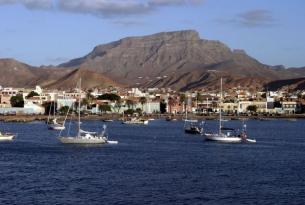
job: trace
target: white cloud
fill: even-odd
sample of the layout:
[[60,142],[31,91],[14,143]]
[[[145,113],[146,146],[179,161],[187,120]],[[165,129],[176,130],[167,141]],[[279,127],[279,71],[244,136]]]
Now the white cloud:
[[53,1],[51,0],[0,0],[0,5],[5,5],[5,4],[9,5],[10,4],[21,4],[25,6],[26,8],[31,9],[51,9],[53,6]]
[[0,6],[6,4],[20,4],[24,6],[29,9],[53,9],[68,12],[90,14],[103,17],[113,17],[122,16],[143,14],[147,13],[164,6],[175,6],[192,5],[200,3],[205,0],[0,0]]
[[104,16],[105,17],[109,17],[127,15],[144,13],[148,11],[150,9],[148,5],[134,0],[115,0],[117,1],[109,0],[59,0],[58,5],[58,9],[65,11],[67,11],[79,13],[85,13]]
[[270,11],[262,9],[256,9],[258,10],[253,10],[246,12],[243,13],[238,16],[238,20],[242,25],[252,27],[260,26],[264,26],[273,24],[275,20],[274,19]]
[[163,6],[180,5],[185,5],[189,4],[190,5],[202,3],[205,0],[149,0],[148,3],[153,6]]

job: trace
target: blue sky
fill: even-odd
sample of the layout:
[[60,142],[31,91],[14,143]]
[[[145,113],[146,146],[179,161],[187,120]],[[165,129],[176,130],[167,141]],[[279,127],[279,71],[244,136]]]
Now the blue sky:
[[197,30],[202,38],[222,41],[233,49],[243,49],[249,54],[263,63],[274,65],[282,64],[289,67],[296,67],[305,66],[305,0],[299,0],[282,1],[276,0],[150,0],[11,0],[0,0],[0,58],[13,58],[32,65],[45,65],[62,63],[70,59],[82,56],[88,53],[97,45],[117,40],[129,36],[135,36],[151,34],[159,32],[189,29]]

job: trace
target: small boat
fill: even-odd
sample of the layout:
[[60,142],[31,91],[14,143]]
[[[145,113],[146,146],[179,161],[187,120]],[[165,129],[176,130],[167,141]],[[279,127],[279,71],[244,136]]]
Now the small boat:
[[168,118],[167,116],[165,120],[168,121],[177,121],[177,119],[170,116],[168,116]]
[[15,137],[15,135],[11,133],[4,133],[0,132],[0,141],[12,141]]
[[185,121],[184,127],[185,133],[192,134],[202,134],[203,132],[203,127],[202,127],[200,122],[197,120],[185,120]]
[[126,124],[137,124],[148,125],[149,121],[147,120],[135,118],[130,118],[132,119],[124,121],[121,123]]
[[113,120],[109,119],[104,119],[103,122],[113,122]]
[[48,129],[53,130],[64,130],[65,128],[64,124],[62,124],[58,123],[56,118],[55,117],[52,121],[52,123],[48,123]]
[[65,129],[65,127],[64,123],[61,123],[57,122],[57,119],[55,113],[55,101],[54,103],[53,114],[53,118],[54,119],[50,120],[52,118],[51,114],[52,102],[51,104],[48,118],[47,123],[49,131],[50,130],[58,130],[60,131]]

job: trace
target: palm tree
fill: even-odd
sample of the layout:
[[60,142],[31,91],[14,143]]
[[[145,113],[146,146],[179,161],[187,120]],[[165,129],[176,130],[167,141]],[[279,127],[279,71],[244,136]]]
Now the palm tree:
[[175,100],[171,97],[168,98],[169,114],[170,113],[172,113],[172,106],[174,106],[175,102]]
[[126,104],[129,110],[132,106],[132,110],[133,109],[134,103],[134,101],[130,99],[128,99],[127,101],[126,99]]
[[143,110],[144,104],[148,102],[147,101],[146,97],[141,97],[139,100],[140,104],[141,102],[142,108],[142,112]]

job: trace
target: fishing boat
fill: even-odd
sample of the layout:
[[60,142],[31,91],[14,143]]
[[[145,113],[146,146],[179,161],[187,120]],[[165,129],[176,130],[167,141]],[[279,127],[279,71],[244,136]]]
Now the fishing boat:
[[249,140],[246,131],[246,125],[244,124],[243,128],[240,133],[239,130],[235,130],[237,129],[223,127],[222,112],[221,106],[222,102],[223,95],[222,92],[222,79],[221,77],[220,87],[221,86],[220,98],[219,121],[219,131],[216,133],[205,133],[204,135],[206,140],[211,141],[227,143],[237,143],[244,142],[255,143],[256,141],[257,140],[250,139]]
[[79,85],[79,91],[78,110],[78,116],[77,131],[77,135],[75,136],[61,136],[61,131],[58,138],[60,141],[61,142],[65,144],[107,144],[105,143],[112,144],[116,144],[119,142],[115,141],[109,141],[106,132],[106,125],[104,125],[104,129],[101,133],[86,131],[81,129],[80,117],[81,99],[81,80],[80,78]]

